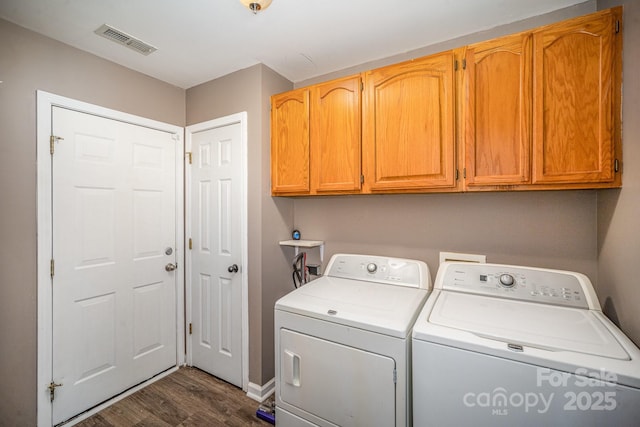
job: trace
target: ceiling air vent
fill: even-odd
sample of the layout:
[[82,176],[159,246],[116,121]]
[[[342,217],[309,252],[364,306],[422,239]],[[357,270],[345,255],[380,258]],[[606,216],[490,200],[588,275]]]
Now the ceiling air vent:
[[157,50],[158,49],[119,30],[105,24],[95,31],[96,34],[106,38],[129,48],[146,56]]

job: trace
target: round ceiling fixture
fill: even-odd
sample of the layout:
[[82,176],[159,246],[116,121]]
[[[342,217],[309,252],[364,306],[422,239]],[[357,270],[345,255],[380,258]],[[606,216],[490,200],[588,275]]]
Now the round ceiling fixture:
[[255,14],[259,11],[263,10],[267,8],[268,8],[272,1],[273,0],[240,0],[241,3]]

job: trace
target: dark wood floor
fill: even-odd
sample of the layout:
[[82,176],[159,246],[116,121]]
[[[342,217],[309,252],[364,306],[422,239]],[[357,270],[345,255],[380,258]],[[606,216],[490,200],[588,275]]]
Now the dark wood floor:
[[259,403],[247,397],[242,390],[195,368],[184,367],[120,401],[76,425],[81,427],[98,426],[128,427],[133,426],[237,426],[271,426],[271,424],[257,418],[255,414]]

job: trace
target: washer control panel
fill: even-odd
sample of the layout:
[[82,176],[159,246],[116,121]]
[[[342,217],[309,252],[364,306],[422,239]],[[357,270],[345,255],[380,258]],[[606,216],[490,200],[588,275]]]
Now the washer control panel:
[[423,261],[368,255],[344,254],[335,254],[327,265],[326,276],[406,286],[418,288],[430,289],[431,281],[427,265]]
[[436,281],[436,288],[461,292],[480,294],[513,299],[583,308],[589,308],[584,286],[592,286],[587,277],[578,273],[564,271],[492,264],[460,263],[452,263],[446,266],[443,274],[439,271]]

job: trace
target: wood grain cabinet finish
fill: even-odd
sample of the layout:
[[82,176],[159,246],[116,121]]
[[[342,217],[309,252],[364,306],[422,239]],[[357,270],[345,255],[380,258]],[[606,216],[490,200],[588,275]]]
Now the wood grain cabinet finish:
[[465,190],[522,190],[620,187],[622,175],[615,170],[622,154],[620,136],[621,38],[619,31],[622,9],[616,8],[546,26],[531,31],[468,46],[465,52],[466,67],[461,98],[465,157]]
[[348,193],[359,193],[361,185],[361,82],[360,74],[312,86],[310,94],[311,99],[310,112],[311,142],[311,194]]
[[272,96],[271,116],[272,136],[271,151],[272,195],[303,195],[359,193],[361,182],[361,75],[356,75]]
[[446,189],[450,191],[455,185],[454,53],[451,51],[374,70],[364,73],[363,139],[364,192],[392,191],[397,192]]
[[310,189],[310,143],[309,120],[309,92],[308,88],[304,88],[272,96],[271,101],[271,182],[272,194],[277,195],[300,194],[308,193]]
[[[278,95],[272,96],[272,195],[286,195],[579,189],[621,187],[621,141],[622,7],[617,7],[532,30],[393,65]],[[458,174],[458,163],[465,169]]]
[[465,167],[466,186],[470,188],[489,185],[517,185],[530,183],[531,118],[532,102],[532,56],[531,34],[519,34],[468,46],[465,52],[465,73],[463,94]]
[[616,128],[618,120],[620,99],[619,94],[620,78],[619,63],[621,55],[621,35],[619,27],[621,18],[621,8],[617,8],[548,26],[533,32],[534,62],[533,180],[534,184],[605,183],[619,184],[615,178],[614,163],[619,142]]

